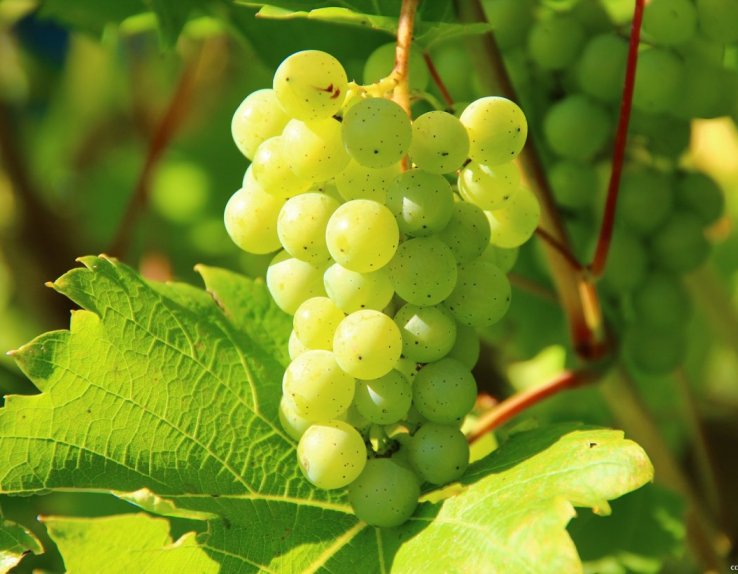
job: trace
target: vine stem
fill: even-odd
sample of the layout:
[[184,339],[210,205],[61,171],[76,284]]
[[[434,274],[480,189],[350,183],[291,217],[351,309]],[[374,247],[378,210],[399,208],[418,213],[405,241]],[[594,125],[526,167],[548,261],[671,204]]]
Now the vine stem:
[[433,81],[437,87],[447,107],[452,108],[454,104],[454,100],[446,86],[435,65],[429,52],[424,51],[423,56],[426,66]]
[[581,271],[585,268],[582,265],[565,245],[550,233],[541,227],[538,227],[535,231],[536,234],[553,248],[557,250],[560,254],[575,271]]
[[626,146],[631,111],[638,57],[638,51],[645,0],[635,0],[635,5],[631,29],[625,79],[612,157],[612,166],[602,223],[594,256],[590,267],[593,277],[599,277],[604,272],[613,232],[618,197]]
[[409,116],[411,116],[410,95],[408,76],[409,59],[413,33],[415,17],[417,9],[420,0],[403,0],[398,22],[395,64],[392,74],[397,82],[393,91],[393,100],[401,106]]

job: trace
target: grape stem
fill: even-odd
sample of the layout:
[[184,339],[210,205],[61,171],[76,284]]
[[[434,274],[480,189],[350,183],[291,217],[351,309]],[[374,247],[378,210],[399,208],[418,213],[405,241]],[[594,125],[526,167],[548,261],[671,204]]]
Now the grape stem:
[[605,269],[613,232],[620,183],[627,139],[629,122],[631,113],[640,38],[640,34],[645,0],[635,0],[634,12],[630,34],[629,49],[617,130],[614,143],[611,172],[602,223],[594,256],[592,262],[589,266],[594,277],[600,277]]
[[553,248],[557,250],[560,254],[575,271],[581,271],[585,268],[577,259],[566,246],[550,233],[541,227],[539,226],[535,231],[536,234]]
[[410,95],[408,76],[409,58],[413,34],[415,17],[419,0],[403,0],[398,22],[395,65],[391,75],[395,79],[396,84],[393,91],[393,100],[403,108],[411,118]]
[[433,81],[437,87],[448,109],[452,109],[454,105],[454,101],[435,65],[429,52],[424,50],[423,57],[428,70]]

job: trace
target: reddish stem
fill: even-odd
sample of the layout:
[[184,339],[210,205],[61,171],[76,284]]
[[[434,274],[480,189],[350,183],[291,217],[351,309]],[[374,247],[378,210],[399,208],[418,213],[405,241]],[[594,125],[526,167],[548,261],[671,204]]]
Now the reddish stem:
[[454,101],[450,93],[444,83],[428,51],[423,51],[423,57],[432,79],[441,93],[443,99],[448,108],[452,108],[454,104]]
[[539,226],[535,232],[539,237],[545,241],[552,247],[557,250],[560,254],[574,270],[579,271],[584,270],[582,265],[571,252],[569,248],[551,234]]
[[635,0],[635,5],[631,31],[625,79],[619,117],[612,158],[612,167],[602,224],[594,257],[590,266],[593,276],[598,277],[602,274],[605,268],[613,231],[619,188],[623,165],[635,82],[641,26],[645,0]]

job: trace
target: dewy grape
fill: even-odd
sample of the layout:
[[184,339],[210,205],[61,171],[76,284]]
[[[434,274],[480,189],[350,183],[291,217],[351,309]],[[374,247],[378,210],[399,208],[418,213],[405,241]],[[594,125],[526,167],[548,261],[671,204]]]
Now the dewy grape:
[[[278,307],[294,316],[289,346],[290,360],[282,382],[283,397],[277,414],[286,434],[298,441],[297,458],[305,477],[318,489],[347,488],[356,516],[375,526],[396,526],[413,514],[423,483],[442,485],[461,478],[469,462],[469,450],[460,426],[474,404],[477,391],[472,370],[480,353],[477,330],[499,321],[510,304],[510,286],[506,274],[517,256],[515,248],[529,238],[538,224],[539,208],[535,196],[522,187],[515,159],[526,141],[527,122],[516,103],[501,97],[484,97],[469,104],[459,118],[442,110],[426,112],[413,121],[398,104],[379,95],[387,92],[349,82],[341,64],[327,52],[301,51],[285,59],[275,74],[273,87],[250,94],[237,109],[232,125],[233,138],[241,152],[252,161],[240,188],[225,209],[225,227],[236,245],[250,253],[275,253],[266,275],[267,286]],[[376,68],[388,54],[377,54]],[[683,196],[691,199],[690,181]]]

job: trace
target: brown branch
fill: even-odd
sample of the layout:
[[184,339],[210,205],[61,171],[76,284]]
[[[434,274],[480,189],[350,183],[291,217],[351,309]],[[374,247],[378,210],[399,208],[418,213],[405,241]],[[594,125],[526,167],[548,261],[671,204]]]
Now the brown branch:
[[414,22],[419,0],[403,0],[399,17],[397,35],[395,65],[392,73],[395,78],[397,83],[393,91],[393,100],[401,106],[410,117],[411,115],[410,98],[410,92],[408,78],[408,71],[410,52],[413,34]]
[[450,93],[442,79],[433,61],[429,52],[423,51],[423,57],[431,77],[438,89],[445,103],[448,108],[453,108],[454,101]]
[[628,129],[631,112],[637,64],[641,25],[645,0],[635,0],[635,6],[631,29],[628,56],[617,130],[613,149],[611,173],[602,223],[593,260],[590,266],[593,276],[598,277],[602,274],[605,268],[613,232],[620,182],[624,160]]
[[538,227],[535,232],[538,236],[552,247],[558,251],[560,255],[564,258],[571,267],[578,272],[583,270],[583,266],[570,251],[569,247],[565,245],[551,234],[541,227]]
[[511,284],[512,285],[520,289],[547,301],[558,304],[558,299],[555,293],[547,287],[524,276],[514,273],[508,273],[508,278]]

